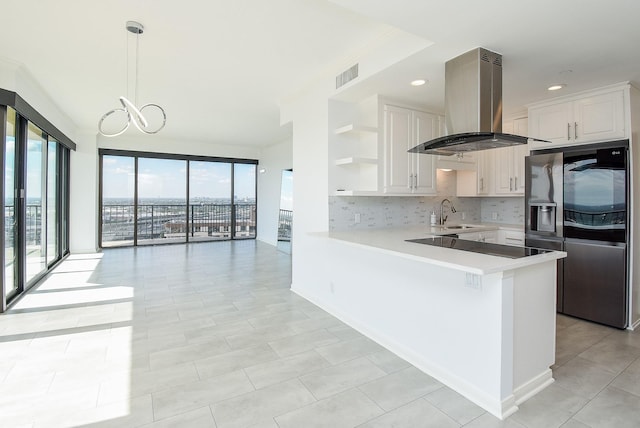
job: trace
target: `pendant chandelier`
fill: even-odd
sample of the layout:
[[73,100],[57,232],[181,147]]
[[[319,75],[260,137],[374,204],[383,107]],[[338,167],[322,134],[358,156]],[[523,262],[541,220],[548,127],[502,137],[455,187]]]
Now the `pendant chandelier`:
[[[136,35],[135,66],[134,103],[128,99],[129,93],[129,55],[127,55],[127,97],[121,96],[118,98],[123,108],[116,108],[105,113],[98,122],[98,129],[101,135],[108,137],[114,137],[120,135],[126,131],[132,123],[137,129],[146,134],[155,134],[165,127],[166,121],[166,114],[163,108],[157,104],[151,103],[145,104],[138,108],[138,63],[139,38],[144,30],[144,26],[138,22],[134,21],[127,21],[126,26],[127,31]],[[152,125],[148,119],[152,115],[160,119],[161,124]],[[129,44],[127,42],[127,52]]]

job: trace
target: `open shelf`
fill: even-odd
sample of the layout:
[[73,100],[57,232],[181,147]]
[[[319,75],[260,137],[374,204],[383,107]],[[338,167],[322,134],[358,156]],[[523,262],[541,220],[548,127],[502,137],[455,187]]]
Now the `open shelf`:
[[378,165],[378,160],[374,158],[354,157],[346,157],[344,158],[337,159],[333,162],[338,166],[357,165]]
[[364,126],[360,126],[352,124],[348,124],[335,129],[334,132],[335,134],[356,133],[375,133],[379,130],[375,127]]

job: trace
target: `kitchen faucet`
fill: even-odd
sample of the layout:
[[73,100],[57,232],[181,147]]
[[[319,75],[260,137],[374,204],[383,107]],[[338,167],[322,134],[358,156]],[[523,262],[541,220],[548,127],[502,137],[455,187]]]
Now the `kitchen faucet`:
[[445,198],[441,203],[440,206],[440,225],[444,225],[446,221],[448,216],[444,216],[444,206],[445,202],[448,202],[449,204],[450,209],[451,213],[455,213],[457,211],[456,210],[453,206],[450,200]]

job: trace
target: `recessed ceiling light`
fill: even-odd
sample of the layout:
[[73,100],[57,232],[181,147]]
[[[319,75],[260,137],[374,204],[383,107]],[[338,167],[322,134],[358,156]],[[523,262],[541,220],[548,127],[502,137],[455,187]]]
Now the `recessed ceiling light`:
[[426,80],[422,79],[415,79],[417,80],[413,80],[411,83],[412,86],[421,86],[426,84],[427,82]]
[[549,86],[547,89],[550,91],[555,91],[563,88],[567,86],[566,84],[556,84]]

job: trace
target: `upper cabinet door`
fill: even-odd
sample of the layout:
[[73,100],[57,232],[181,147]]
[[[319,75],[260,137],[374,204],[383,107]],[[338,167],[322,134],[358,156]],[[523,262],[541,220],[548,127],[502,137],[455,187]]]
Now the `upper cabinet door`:
[[603,140],[621,138],[625,137],[624,118],[624,101],[623,90],[591,97],[576,101],[574,105],[575,112],[574,133],[574,137],[577,142],[582,142]]
[[[426,194],[436,194],[436,156],[423,154],[413,154],[412,157],[414,181],[413,193]],[[415,147],[417,145],[434,138],[438,135],[438,117],[432,114],[417,111],[413,112],[414,118],[414,139],[409,148]]]
[[493,150],[495,170],[494,171],[494,190],[496,194],[509,194],[513,192],[513,153],[511,147],[505,147],[503,148],[495,149]]
[[384,189],[384,193],[411,193],[414,183],[411,161],[408,150],[413,142],[412,133],[412,111],[404,108],[387,105],[384,109],[384,150],[385,154]]
[[529,120],[530,136],[550,141],[552,144],[536,142],[531,143],[531,149],[542,149],[550,147],[604,141],[625,138],[629,136],[629,129],[626,128],[625,107],[629,103],[625,98],[625,91],[629,90],[618,87],[607,90],[600,90],[587,94],[549,102],[545,104],[538,104],[529,108]]
[[525,190],[525,157],[529,155],[529,149],[527,145],[521,145],[512,147],[513,159],[513,175],[514,179],[513,188],[513,193],[524,194]]
[[409,194],[431,195],[436,193],[436,179],[435,156],[430,155],[409,153],[408,150],[438,135],[439,116],[392,105],[385,105],[384,110],[384,184],[384,193],[400,195]]
[[529,110],[529,130],[530,136],[560,144],[571,142],[572,138],[572,132],[569,125],[573,122],[573,110],[572,103],[568,102],[565,102],[543,107],[533,108]]

